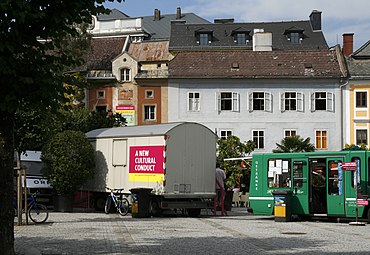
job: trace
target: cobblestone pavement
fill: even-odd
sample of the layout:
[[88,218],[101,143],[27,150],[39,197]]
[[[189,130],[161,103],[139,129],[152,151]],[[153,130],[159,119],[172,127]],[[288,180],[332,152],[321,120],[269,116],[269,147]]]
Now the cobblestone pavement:
[[33,224],[20,226],[15,226],[15,244],[16,254],[34,255],[89,254],[246,254],[364,254],[370,254],[370,225],[362,226],[352,226],[347,223],[340,223],[325,221],[313,221],[275,222],[273,217],[264,217],[252,215],[245,212],[245,208],[235,208],[226,216],[207,216],[204,212],[200,218],[192,218],[180,215],[174,215],[157,218],[133,218],[129,216],[122,217],[117,214],[91,213],[63,213],[51,212],[47,223],[38,225]]

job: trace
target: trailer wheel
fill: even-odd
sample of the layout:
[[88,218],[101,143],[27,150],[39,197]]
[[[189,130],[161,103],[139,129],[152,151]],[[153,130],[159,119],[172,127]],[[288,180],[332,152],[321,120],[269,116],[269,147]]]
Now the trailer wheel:
[[105,206],[106,198],[102,196],[96,196],[94,200],[94,207],[96,211],[104,211]]
[[152,198],[150,201],[150,214],[155,217],[157,217],[161,216],[162,212],[162,209],[160,207],[159,202],[160,204],[159,199],[156,198]]
[[187,212],[190,217],[199,217],[201,213],[201,209],[199,208],[191,208],[187,209]]

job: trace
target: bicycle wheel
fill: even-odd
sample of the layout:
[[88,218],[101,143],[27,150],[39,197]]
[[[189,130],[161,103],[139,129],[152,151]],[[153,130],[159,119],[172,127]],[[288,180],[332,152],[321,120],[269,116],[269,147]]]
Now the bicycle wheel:
[[120,215],[123,216],[127,215],[129,210],[129,202],[126,198],[122,198],[118,203],[118,207],[117,208]]
[[109,195],[106,200],[104,210],[106,214],[108,214],[110,210],[112,202],[112,199]]
[[28,214],[30,219],[34,222],[37,223],[41,223],[45,222],[48,218],[48,210],[46,206],[41,204],[32,204],[28,210]]

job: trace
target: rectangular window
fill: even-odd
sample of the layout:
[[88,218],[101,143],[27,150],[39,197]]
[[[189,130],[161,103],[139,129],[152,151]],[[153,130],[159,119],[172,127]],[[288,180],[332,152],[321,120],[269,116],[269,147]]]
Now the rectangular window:
[[272,94],[268,92],[253,92],[249,94],[249,110],[250,112],[255,111],[264,111],[271,112],[272,110]]
[[104,99],[105,97],[105,91],[103,90],[98,90],[97,93],[97,99]]
[[291,32],[290,35],[290,42],[293,44],[299,44],[300,42],[300,33],[296,32]]
[[252,132],[253,142],[255,143],[256,149],[263,149],[264,147],[264,131],[262,130],[253,130]]
[[328,194],[331,195],[339,195],[339,186],[341,183],[339,177],[339,170],[338,166],[341,161],[335,160],[332,160],[328,161]]
[[363,144],[367,145],[368,144],[367,137],[367,130],[365,129],[357,129],[356,132],[356,145],[360,145]]
[[356,92],[356,107],[361,108],[366,108],[367,106],[367,92],[363,91],[361,92]]
[[105,105],[97,105],[95,108],[96,112],[106,112],[107,110],[107,106]]
[[232,131],[230,130],[220,130],[220,138],[223,139],[227,139],[227,137],[232,135]]
[[265,103],[264,92],[253,92],[253,110],[264,110],[265,108]]
[[124,68],[120,70],[120,77],[122,82],[126,82],[131,80],[130,73],[130,69]]
[[208,45],[209,41],[209,35],[206,33],[203,33],[199,34],[199,44],[202,45]]
[[295,92],[285,92],[285,105],[284,109],[287,111],[295,111],[297,108],[297,96]]
[[153,105],[144,105],[144,121],[152,121],[156,120],[156,107]]
[[295,136],[297,135],[297,131],[295,130],[284,130],[284,137],[288,137]]
[[317,110],[329,111],[334,112],[334,93],[330,92],[316,92],[311,95],[311,111],[319,111]]
[[316,130],[316,137],[315,135],[316,147],[318,149],[327,149],[327,131],[323,130]]
[[290,181],[291,171],[290,160],[286,159],[269,159],[268,162],[268,187],[271,188],[279,188],[290,187]]
[[154,97],[154,91],[152,90],[145,90],[145,98],[148,99],[153,99]]
[[246,45],[246,34],[244,33],[237,33],[236,36],[236,41],[237,45]]
[[188,92],[188,111],[200,111],[200,93],[198,92]]
[[295,188],[299,188],[303,187],[303,166],[304,162],[302,161],[294,161],[293,164],[293,187]]
[[326,93],[324,92],[316,92],[315,95],[315,109],[318,110],[326,110]]
[[218,111],[239,111],[239,93],[233,92],[219,92],[221,93],[217,93],[217,107]]

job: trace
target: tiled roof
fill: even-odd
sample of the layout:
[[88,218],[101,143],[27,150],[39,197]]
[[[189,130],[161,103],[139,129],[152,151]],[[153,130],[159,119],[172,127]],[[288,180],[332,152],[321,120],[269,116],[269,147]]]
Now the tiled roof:
[[129,47],[128,52],[133,58],[139,62],[148,61],[167,61],[169,60],[169,56],[168,47],[169,41],[144,41],[140,43],[131,43]]
[[[147,16],[143,17],[143,21],[142,22],[144,30],[148,32],[150,35],[150,39],[153,40],[164,39],[168,39],[170,38],[171,28],[171,21],[177,20],[176,19],[176,14],[168,14],[166,15],[161,15],[161,18],[158,20],[154,20],[154,16]],[[181,16],[181,20],[186,21],[186,24],[205,24],[210,23],[210,22],[198,16],[193,13],[183,13]]]
[[90,70],[112,70],[112,60],[121,53],[125,42],[126,37],[118,37],[114,38],[93,38],[91,41],[91,48],[86,57],[86,63],[84,66],[85,69]]
[[347,63],[351,78],[360,78],[369,79],[370,77],[370,40],[367,42],[356,51],[348,58],[347,59]]
[[[231,23],[221,24],[217,23],[205,24],[195,24],[191,25],[187,24],[172,24],[171,29],[170,50],[205,50],[225,48],[243,48],[248,49],[252,48],[252,44],[251,40],[247,45],[240,46],[235,43],[232,35],[233,31],[241,30],[250,31],[250,36],[253,36],[254,29],[262,29],[266,32],[272,32],[272,46],[273,50],[314,50],[329,49],[322,31],[313,31],[311,25],[310,21],[288,21],[286,22],[247,23]],[[212,41],[210,45],[198,45],[195,34],[195,31],[203,30],[212,31]],[[289,41],[287,37],[287,31],[292,31],[292,29],[303,31],[303,40],[298,44],[294,44]]]
[[335,50],[311,51],[244,51],[210,51],[182,52],[178,53],[174,59],[169,62],[169,78],[270,78],[338,78],[342,76],[336,56]]

